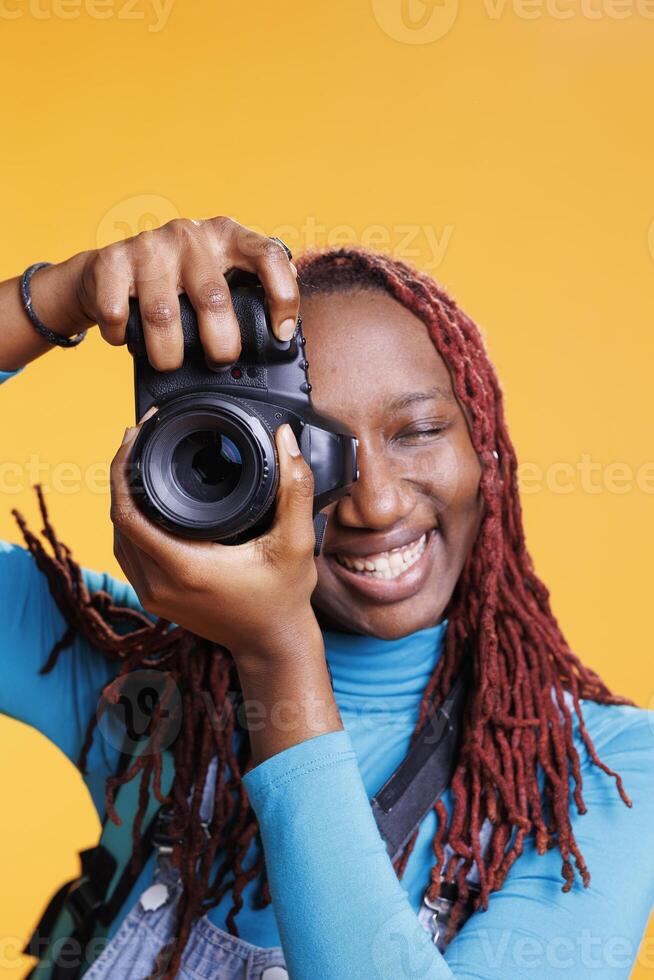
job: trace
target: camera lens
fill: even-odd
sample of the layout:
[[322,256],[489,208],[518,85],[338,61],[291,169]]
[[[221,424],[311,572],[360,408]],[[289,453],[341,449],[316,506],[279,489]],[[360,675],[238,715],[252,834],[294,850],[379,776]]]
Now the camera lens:
[[278,469],[272,429],[252,405],[227,395],[195,392],[172,399],[144,424],[137,438],[132,455],[132,488],[140,505],[159,523],[186,537],[229,541],[242,539],[245,532],[262,526],[271,517],[278,483]]
[[202,501],[216,501],[223,500],[235,490],[243,474],[243,460],[240,452],[234,441],[220,431],[202,430],[191,433],[182,439],[173,453],[173,473],[178,484],[189,496]]

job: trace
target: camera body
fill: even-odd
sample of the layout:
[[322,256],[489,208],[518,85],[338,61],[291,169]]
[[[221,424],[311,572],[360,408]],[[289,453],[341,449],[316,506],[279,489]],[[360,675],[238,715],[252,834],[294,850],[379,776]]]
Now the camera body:
[[357,477],[356,440],[340,423],[313,411],[305,344],[300,321],[290,342],[278,342],[270,329],[263,288],[256,277],[240,272],[229,275],[230,294],[241,332],[242,352],[237,362],[217,372],[207,366],[198,332],[197,317],[187,295],[179,296],[184,342],[184,364],[177,371],[157,372],[148,362],[137,300],[131,300],[127,334],[128,348],[133,357],[137,421],[154,404],[158,412],[143,423],[131,455],[130,480],[132,492],[141,509],[156,522],[182,537],[238,544],[260,535],[272,524],[279,472],[274,436],[279,425],[290,424],[314,476],[314,517],[328,504],[344,495]]

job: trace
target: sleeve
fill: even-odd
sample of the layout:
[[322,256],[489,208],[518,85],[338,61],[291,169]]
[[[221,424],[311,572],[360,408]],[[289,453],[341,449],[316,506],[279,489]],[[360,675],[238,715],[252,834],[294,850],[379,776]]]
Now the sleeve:
[[294,980],[404,980],[443,980],[454,975],[420,924],[398,880],[373,817],[348,731],[325,733],[294,745],[261,763],[244,776],[244,785],[259,821],[275,915],[288,969]]
[[[54,645],[65,633],[66,623],[51,594],[47,580],[39,570],[31,554],[21,547],[0,541],[0,711],[36,729],[52,742],[75,764],[78,760],[90,718],[97,709],[102,688],[115,673],[115,666],[81,636],[76,636],[71,647],[63,652],[55,668],[49,674],[39,674]],[[106,729],[96,731],[88,762],[85,780],[100,816],[104,811],[104,783],[107,776],[115,771],[120,752],[118,740]],[[105,574],[83,570],[84,579],[91,592],[102,589],[111,594],[117,604],[140,608],[135,592],[130,585]],[[21,369],[13,372],[0,372],[0,384],[19,373]]]
[[583,700],[582,709],[585,723],[599,759],[622,777],[625,791],[632,802],[631,809],[621,800],[614,779],[595,765],[579,741],[576,717],[574,727],[581,763],[582,793],[587,810],[581,815],[572,803],[571,822],[577,843],[591,876],[587,889],[576,874],[571,892],[562,893],[561,856],[557,847],[539,856],[531,836],[526,842],[523,853],[512,867],[502,889],[490,897],[488,910],[472,916],[444,954],[456,977],[497,979],[508,976],[532,976],[547,980],[569,975],[578,980],[628,980],[654,903],[654,712],[629,706],[606,706]]
[[473,915],[441,956],[422,928],[394,871],[374,820],[347,732],[326,733],[289,748],[258,765],[243,780],[260,825],[276,919],[290,974],[296,980],[410,980],[431,980],[448,977],[487,980],[523,976],[554,980],[567,971],[578,980],[629,978],[654,899],[654,712],[623,706],[602,706],[584,701],[586,725],[600,759],[620,774],[634,806],[628,808],[619,796],[613,779],[597,767],[579,742],[586,814],[578,814],[573,803],[572,822],[577,842],[592,876],[588,889],[577,876],[570,893],[562,893],[561,857],[557,847],[539,856],[530,837],[500,891],[491,894],[488,910]]
[[[0,541],[0,711],[36,729],[57,746],[74,763],[78,761],[89,721],[98,707],[100,691],[115,673],[115,665],[78,634],[71,646],[63,651],[54,669],[45,675],[40,673],[55,643],[63,636],[67,625],[51,594],[46,577],[41,573],[30,553],[17,545]],[[96,730],[88,762],[87,784],[100,813],[103,809],[103,787],[106,776],[115,771],[121,748],[106,730]],[[138,601],[132,587],[107,575],[84,570],[84,578],[91,592],[104,589],[113,596],[117,604],[138,608]]]

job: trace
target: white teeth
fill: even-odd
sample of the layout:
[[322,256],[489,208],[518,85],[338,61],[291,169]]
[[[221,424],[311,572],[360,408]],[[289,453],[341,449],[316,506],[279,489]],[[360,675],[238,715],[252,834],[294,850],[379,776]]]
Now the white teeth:
[[427,540],[426,532],[416,541],[406,546],[394,549],[390,551],[362,557],[356,556],[336,555],[336,560],[351,571],[370,576],[374,578],[387,580],[395,578],[402,574],[416,562],[425,551]]

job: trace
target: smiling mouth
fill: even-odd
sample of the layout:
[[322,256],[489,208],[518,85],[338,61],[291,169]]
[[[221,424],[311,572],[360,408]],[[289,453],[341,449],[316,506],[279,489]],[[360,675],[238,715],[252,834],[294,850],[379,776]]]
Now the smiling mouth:
[[428,539],[428,532],[424,532],[420,537],[406,545],[390,550],[363,556],[358,556],[342,554],[334,554],[333,556],[337,563],[345,568],[350,572],[365,578],[390,580],[398,578],[418,562],[426,550]]

